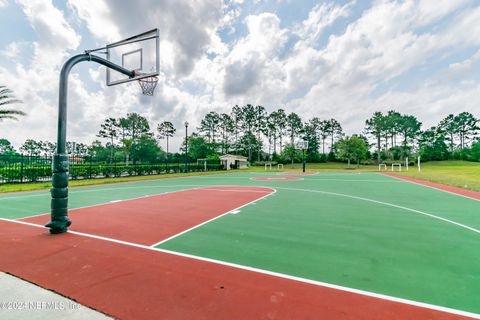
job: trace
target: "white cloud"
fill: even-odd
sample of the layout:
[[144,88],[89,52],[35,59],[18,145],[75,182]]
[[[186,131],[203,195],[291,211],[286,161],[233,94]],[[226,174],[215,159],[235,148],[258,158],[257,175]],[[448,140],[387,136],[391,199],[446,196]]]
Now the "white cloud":
[[5,49],[4,50],[0,50],[0,55],[13,62],[18,62],[25,52],[25,51],[30,49],[31,46],[29,42],[24,41],[20,41],[18,42],[13,42],[7,45]]
[[326,27],[331,25],[340,18],[347,17],[350,13],[350,9],[355,2],[351,2],[343,6],[334,5],[333,3],[326,3],[318,4],[310,11],[307,19],[302,22],[295,33],[304,41],[310,45],[314,45],[319,39]]
[[[249,32],[246,37],[239,39],[222,62],[224,66],[224,76],[223,87],[226,97],[244,95],[248,95],[252,102],[261,99],[258,94],[266,94],[265,90],[272,89],[267,83],[272,80],[271,77],[280,73],[279,66],[278,54],[283,48],[288,38],[288,31],[280,28],[280,20],[275,14],[269,13],[263,13],[255,16],[251,15],[247,16],[245,20]],[[251,92],[253,88],[255,92]]]
[[79,18],[85,21],[88,28],[95,37],[106,42],[111,42],[120,40],[121,36],[118,28],[111,16],[111,12],[105,1],[92,1],[72,0],[68,0],[68,4],[75,9]]
[[[301,40],[296,46],[296,50],[286,63],[290,68],[292,78],[299,82],[302,77],[317,79],[306,95],[293,101],[294,107],[306,117],[316,115],[327,118],[336,117],[343,122],[348,131],[359,132],[363,126],[363,121],[375,110],[386,110],[397,107],[401,112],[418,111],[413,113],[439,121],[443,115],[435,112],[440,109],[445,112],[457,112],[452,105],[441,102],[446,100],[438,98],[439,103],[442,107],[433,108],[434,101],[415,99],[416,95],[423,96],[430,90],[456,96],[459,88],[450,82],[451,87],[426,87],[413,93],[407,104],[401,100],[406,97],[405,92],[391,91],[377,99],[372,97],[372,93],[378,86],[387,84],[391,80],[413,70],[422,68],[431,59],[436,59],[445,49],[458,50],[462,47],[476,45],[472,35],[476,35],[478,26],[473,22],[477,16],[477,10],[462,10],[445,27],[428,30],[418,35],[416,29],[424,25],[428,16],[428,23],[432,23],[457,10],[459,6],[447,6],[445,2],[441,2],[441,14],[436,12],[437,8],[420,3],[421,9],[417,2],[407,1],[401,3],[382,1],[364,13],[358,20],[351,23],[343,34],[331,37],[329,43],[324,49],[316,50],[312,49]],[[427,103],[431,106],[427,108],[421,103]]]
[[[0,62],[0,83],[7,83],[25,103],[20,107],[30,114],[19,123],[4,122],[1,130],[7,129],[7,138],[18,144],[30,137],[53,140],[55,133],[58,75],[62,62],[79,49],[80,35],[103,43],[120,39],[158,26],[161,32],[161,74],[155,98],[141,97],[137,82],[115,87],[105,87],[104,68],[90,65],[87,74],[73,70],[70,80],[69,138],[88,142],[94,139],[100,123],[107,116],[119,117],[134,111],[148,117],[151,123],[170,120],[178,127],[178,135],[173,142],[173,149],[179,145],[183,135],[183,121],[191,122],[190,130],[195,130],[206,111],[228,112],[234,104],[262,104],[270,110],[280,107],[297,112],[305,119],[314,116],[339,119],[348,133],[361,132],[366,119],[376,110],[386,111],[394,107],[401,112],[415,114],[428,126],[460,108],[478,114],[479,85],[475,73],[480,56],[480,6],[473,0],[375,1],[365,12],[357,12],[360,2],[353,1],[343,5],[325,1],[313,7],[303,22],[297,18],[288,29],[280,10],[260,13],[252,2],[209,0],[197,2],[169,0],[164,1],[146,0],[127,2],[104,0],[91,2],[68,0],[67,12],[62,12],[49,1],[33,1],[21,0],[20,5],[38,40],[28,44],[20,39],[5,46],[0,53],[8,62]],[[71,26],[65,16],[74,12],[78,25]],[[22,135],[16,134],[19,124],[23,126]],[[14,59],[28,55],[28,59]],[[334,34],[326,34],[330,30],[335,30]]]
[[48,139],[52,140],[55,126],[56,107],[56,99],[58,95],[58,79],[59,69],[64,60],[68,55],[68,50],[76,49],[80,41],[80,37],[70,26],[66,21],[62,12],[49,1],[28,1],[18,1],[26,17],[39,40],[35,42],[30,46],[23,45],[23,42],[15,43],[8,46],[4,54],[13,55],[19,53],[21,48],[27,47],[33,49],[32,57],[28,61],[28,65],[24,65],[17,60],[11,60],[14,65],[13,74],[5,69],[0,71],[0,82],[5,84],[14,91],[16,96],[25,102],[18,107],[29,115],[22,120],[23,134],[18,136],[17,122],[5,122],[1,128],[6,130],[8,138],[18,145],[22,143],[26,138],[37,137],[41,139]]

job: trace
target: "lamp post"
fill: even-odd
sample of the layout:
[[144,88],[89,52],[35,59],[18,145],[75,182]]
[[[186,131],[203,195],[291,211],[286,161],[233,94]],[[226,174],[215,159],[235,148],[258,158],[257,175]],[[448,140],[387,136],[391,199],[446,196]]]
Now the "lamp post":
[[185,172],[187,172],[188,162],[188,125],[189,125],[188,121],[185,121],[184,126],[185,124],[185,157],[184,155],[185,169],[184,167]]

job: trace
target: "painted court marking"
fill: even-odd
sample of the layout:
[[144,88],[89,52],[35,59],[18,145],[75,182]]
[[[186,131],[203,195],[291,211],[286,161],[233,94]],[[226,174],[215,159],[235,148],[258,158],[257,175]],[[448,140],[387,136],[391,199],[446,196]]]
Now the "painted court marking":
[[[147,246],[126,241],[118,240],[112,238],[97,236],[91,234],[74,231],[70,231],[70,233],[78,235],[135,247],[167,253],[174,255],[190,258],[242,269],[270,275],[283,278],[312,284],[341,290],[378,298],[417,306],[475,318],[480,318],[480,315],[463,311],[412,301],[405,299],[387,296],[360,290],[335,285],[283,274],[236,264],[213,259],[205,258],[192,255],[179,253],[168,250],[156,248],[150,248]],[[314,192],[352,198],[360,200],[372,202],[397,208],[425,215],[435,219],[441,220],[475,232],[480,234],[480,230],[461,224],[451,220],[440,217],[421,211],[381,201],[344,194],[330,192],[317,190],[289,188],[279,188],[277,189],[293,190],[297,191]],[[20,223],[43,228],[43,226],[21,221],[16,221],[0,218],[1,220]],[[217,190],[215,191],[236,192],[236,190],[227,189],[225,190]],[[443,191],[454,194],[455,193],[435,188],[434,189]],[[206,222],[191,228],[195,228],[208,222]],[[234,213],[232,210],[223,214]],[[118,202],[128,200],[112,200]],[[139,198],[150,197],[148,196],[141,196]],[[177,190],[167,192],[179,192]],[[209,186],[204,189],[209,190]],[[323,179],[314,179],[318,181]],[[165,239],[159,243],[165,242]]]
[[[398,176],[393,174],[377,173],[392,178],[393,178],[402,182],[405,182],[425,187],[440,191],[458,196],[469,199],[477,201],[480,201],[480,198],[475,198],[462,193],[455,192],[451,191],[441,188],[442,185],[446,188],[450,188],[450,186],[440,184],[428,181],[424,181],[408,177]],[[470,192],[470,191],[471,190],[463,190],[460,188],[451,187],[455,189],[460,189],[457,191],[461,191]],[[477,192],[471,191],[472,193],[479,193]],[[428,185],[431,184],[433,185]],[[434,186],[437,185],[439,186]]]
[[365,201],[393,207],[412,212],[427,216],[432,218],[446,222],[460,227],[474,232],[480,234],[480,230],[457,222],[441,217],[428,213],[418,210],[394,204],[376,200],[345,194],[331,192],[318,190],[306,189],[293,188],[277,187],[277,189],[284,190],[298,191],[307,192],[317,193],[350,198]]
[[293,181],[304,180],[303,178],[295,177],[281,177],[276,176],[272,177],[253,177],[249,178],[250,180],[265,181]]
[[293,175],[316,175],[320,173],[318,172],[308,171],[304,172],[298,171],[299,172],[293,171],[291,172],[284,172],[284,174]]
[[[112,191],[133,189],[152,188],[167,188],[178,187],[191,186],[182,184],[180,185],[163,185],[141,186],[120,187],[116,188],[101,188],[101,185],[87,186],[78,189],[76,188],[69,189],[69,191],[75,194],[82,193],[100,192],[107,191]],[[42,196],[49,195],[51,192],[42,190],[42,192],[38,191],[33,194],[22,194],[25,192],[18,192],[16,196],[0,197],[0,201],[5,200],[11,200]],[[113,184],[122,184],[140,182],[146,182],[144,181],[131,181],[133,182],[117,183]],[[88,187],[98,187],[84,190],[82,189]],[[158,181],[156,180],[147,180],[150,181]],[[199,184],[194,186],[200,186]]]
[[[113,200],[116,202],[121,202],[134,200],[163,195],[164,195],[175,192],[179,192],[188,190],[192,190],[205,187],[202,185],[178,185],[183,187],[188,186],[192,188],[184,189],[179,189],[160,193],[151,195],[144,195],[132,198],[123,199],[119,200]],[[107,205],[111,202],[107,201],[107,202],[90,205],[70,208],[68,210],[69,212],[78,210],[83,209],[106,205]],[[45,213],[42,213],[14,219],[12,220],[20,220],[30,218],[43,216],[52,214],[49,212]],[[144,187],[128,187],[124,189],[141,188],[146,188]],[[161,187],[167,187],[165,186],[158,186]],[[118,189],[114,189],[112,190],[116,190]],[[123,189],[125,188],[120,188]]]
[[218,219],[230,213],[235,214],[239,213],[241,208],[242,208],[249,205],[254,204],[258,201],[263,199],[277,192],[275,191],[277,190],[269,188],[273,191],[269,193],[263,192],[267,194],[259,198],[253,200],[240,206],[211,219],[196,225],[190,228],[176,234],[170,237],[160,241],[150,246],[154,247],[173,239],[178,237],[184,234],[200,227],[208,223]]
[[[255,202],[275,192],[273,188],[254,186],[209,186],[165,193],[150,197],[140,197],[136,199],[127,201],[117,201],[71,211],[72,230],[92,234],[96,234],[110,238],[114,238],[146,245],[155,245],[176,237],[238,209]],[[50,220],[50,216],[27,217],[19,220],[43,225]]]
[[[299,277],[242,265],[209,258],[202,257],[148,246],[110,238],[69,230],[68,233],[74,234],[80,236],[111,242],[127,246],[160,252],[182,257],[216,264],[249,271],[276,277],[295,281],[314,285],[343,291],[380,299],[399,303],[437,311],[473,318],[480,319],[480,314],[449,308],[411,300],[390,296],[372,292],[351,288],[328,283]],[[33,227],[46,229],[44,226],[22,221],[11,220],[0,218],[3,221],[31,226]]]

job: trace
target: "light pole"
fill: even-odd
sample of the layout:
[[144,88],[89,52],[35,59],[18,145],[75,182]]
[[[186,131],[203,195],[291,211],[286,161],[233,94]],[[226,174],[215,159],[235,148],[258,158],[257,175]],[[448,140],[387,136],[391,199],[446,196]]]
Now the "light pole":
[[184,158],[185,166],[185,172],[187,172],[188,160],[188,125],[189,125],[188,121],[185,121],[184,126],[185,124],[185,154]]

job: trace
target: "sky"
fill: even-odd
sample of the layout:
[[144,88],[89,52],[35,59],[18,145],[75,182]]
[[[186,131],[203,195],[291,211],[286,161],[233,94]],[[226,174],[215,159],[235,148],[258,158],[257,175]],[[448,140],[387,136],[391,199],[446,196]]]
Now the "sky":
[[4,121],[0,123],[0,136],[6,138],[18,147],[28,138],[56,141],[59,72],[64,62],[71,56],[155,28],[160,30],[160,70],[159,83],[154,97],[143,96],[136,82],[109,87],[105,83],[105,68],[91,62],[84,62],[75,66],[69,77],[68,140],[89,143],[94,139],[104,118],[125,116],[129,112],[136,112],[146,117],[153,129],[161,121],[171,121],[177,129],[177,136],[171,143],[173,151],[177,150],[185,131],[183,124],[186,119],[190,124],[189,131],[195,131],[204,115],[210,111],[229,112],[232,106],[248,104],[262,105],[270,112],[278,108],[297,113],[305,120],[315,116],[324,119],[334,118],[341,122],[346,134],[362,133],[366,119],[376,111],[394,110],[417,116],[426,130],[449,114],[467,111],[480,118],[480,0],[332,1],[288,0],[197,0],[95,0],[0,0],[0,85],[7,85],[23,103],[16,107],[29,114],[18,121]]

